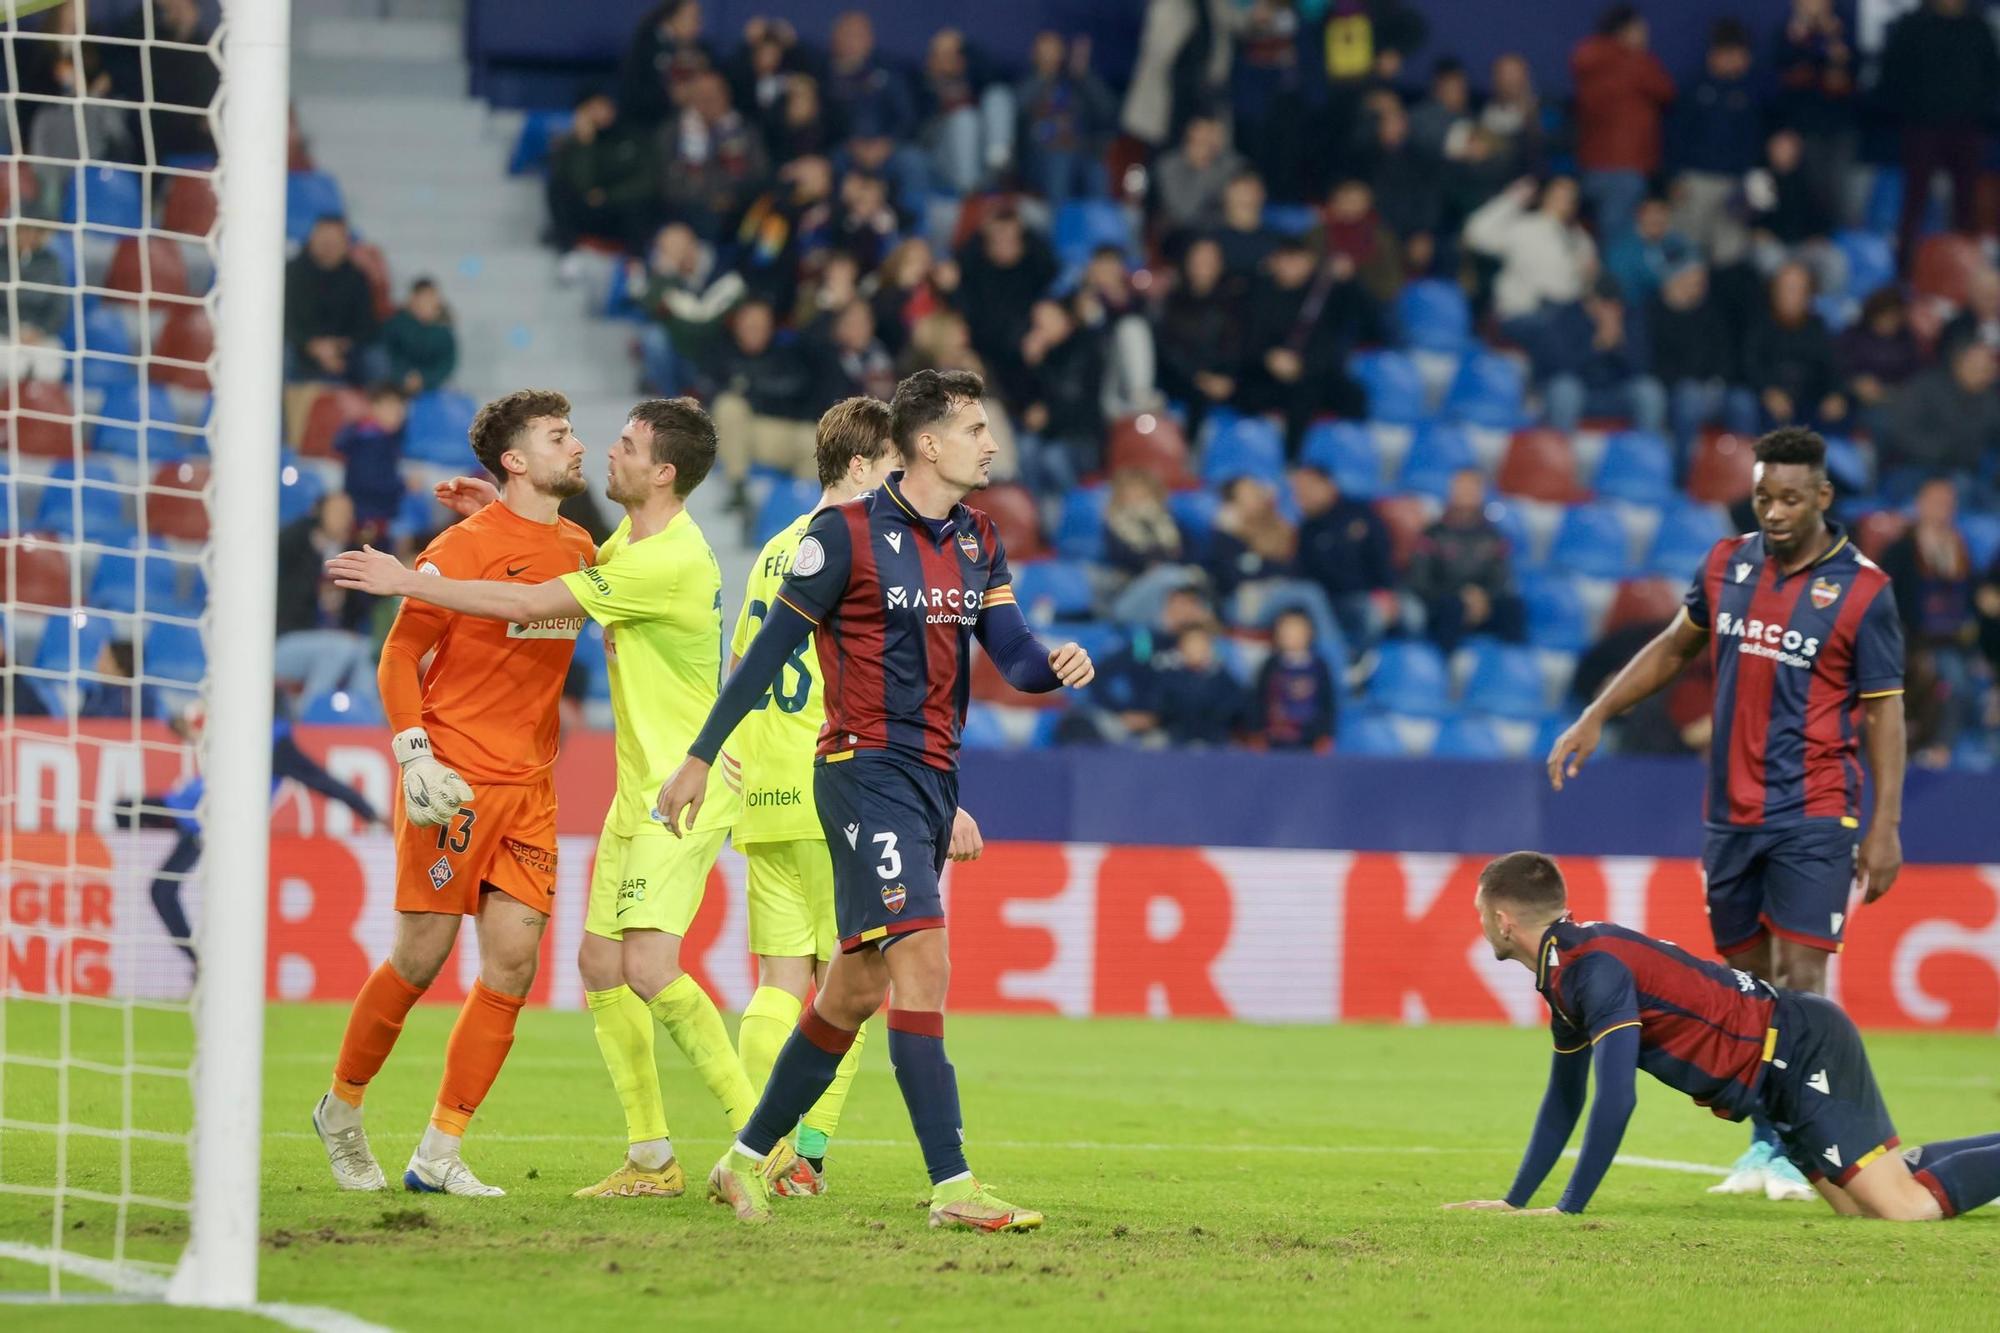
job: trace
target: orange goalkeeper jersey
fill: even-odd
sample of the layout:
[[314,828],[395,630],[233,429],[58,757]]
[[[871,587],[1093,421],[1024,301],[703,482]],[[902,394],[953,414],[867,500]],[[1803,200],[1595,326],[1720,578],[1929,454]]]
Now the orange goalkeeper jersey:
[[[377,680],[392,731],[421,725],[428,731],[436,757],[472,784],[533,782],[550,771],[557,754],[559,730],[558,704],[584,617],[580,615],[522,625],[456,613],[406,598],[385,641]],[[563,518],[551,526],[522,517],[498,502],[440,533],[418,558],[418,570],[454,579],[541,583],[590,565],[596,548],[583,528]],[[421,659],[434,648],[436,653],[419,680]]]

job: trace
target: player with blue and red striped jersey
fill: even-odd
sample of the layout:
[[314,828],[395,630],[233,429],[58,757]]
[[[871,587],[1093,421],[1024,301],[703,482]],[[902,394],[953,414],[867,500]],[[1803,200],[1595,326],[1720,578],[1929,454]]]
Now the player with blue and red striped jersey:
[[[1547,770],[1558,792],[1597,746],[1603,724],[1665,686],[1706,647],[1715,677],[1704,854],[1707,904],[1716,952],[1736,968],[1792,990],[1824,994],[1828,958],[1839,950],[1855,886],[1870,903],[1890,890],[1902,861],[1899,830],[1905,761],[1902,630],[1887,576],[1826,516],[1832,500],[1823,439],[1808,430],[1786,427],[1756,443],[1753,499],[1759,530],[1717,542],[1695,575],[1680,614],[1623,669],[1550,751]],[[1776,1135],[1754,1110],[1752,1145],[1714,1192],[1809,1200],[1812,1192],[1776,1147]],[[1862,824],[1860,745],[1864,726],[1875,799],[1867,831]]]
[[698,814],[709,769],[721,747],[809,633],[814,637],[826,709],[814,772],[814,797],[832,861],[839,948],[822,987],[778,1057],[751,1121],[710,1175],[710,1192],[748,1222],[770,1217],[762,1161],[828,1087],[862,1023],[895,991],[888,1019],[890,1054],[932,1182],[930,1224],[988,1231],[1033,1229],[1043,1216],[998,1199],[967,1168],[955,1071],[943,1053],[943,1007],[948,969],[940,879],[956,810],[956,759],[970,691],[970,649],[975,635],[1013,687],[1031,693],[1087,685],[1094,673],[1087,653],[1073,642],[1051,651],[1036,638],[1017,604],[1003,544],[991,520],[962,501],[986,484],[995,449],[987,429],[981,379],[972,373],[926,371],[903,380],[891,403],[891,434],[905,465],[876,490],[817,512],[794,553],[787,579],[681,766],[659,793],[658,817],[678,835],[683,813]]
[[1518,852],[1493,860],[1482,871],[1475,900],[1483,932],[1496,957],[1529,967],[1550,1010],[1555,1052],[1549,1082],[1526,1154],[1506,1198],[1446,1205],[1457,1209],[1525,1211],[1581,1119],[1588,1083],[1595,1078],[1596,1091],[1578,1161],[1557,1204],[1535,1213],[1583,1212],[1615,1156],[1634,1106],[1636,1073],[1643,1070],[1729,1121],[1761,1113],[1773,1123],[1784,1154],[1838,1213],[1904,1221],[1940,1220],[2000,1198],[2000,1133],[1931,1143],[1902,1152],[1857,1030],[1841,1008],[1820,995],[1784,989],[1620,926],[1570,920],[1564,881],[1555,862],[1537,852]]

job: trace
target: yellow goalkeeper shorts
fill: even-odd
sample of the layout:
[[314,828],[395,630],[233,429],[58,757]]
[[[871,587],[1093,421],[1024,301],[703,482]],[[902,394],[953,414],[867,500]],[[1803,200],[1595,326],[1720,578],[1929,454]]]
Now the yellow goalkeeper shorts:
[[726,836],[726,829],[700,832],[678,838],[665,831],[626,837],[606,830],[600,837],[589,890],[585,929],[589,933],[616,940],[628,929],[656,930],[684,937],[701,904],[708,877]]
[[826,842],[820,839],[799,840],[753,843],[744,848],[748,870],[748,934],[751,953],[769,957],[812,957],[829,961],[839,942],[835,920],[833,873]]

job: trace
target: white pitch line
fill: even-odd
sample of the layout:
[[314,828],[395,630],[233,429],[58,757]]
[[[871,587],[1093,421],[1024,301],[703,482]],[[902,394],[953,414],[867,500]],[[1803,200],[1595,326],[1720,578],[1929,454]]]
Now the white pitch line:
[[[111,1288],[117,1295],[138,1298],[130,1304],[164,1303],[169,1278],[151,1269],[119,1264],[75,1253],[0,1241],[0,1258],[43,1267],[53,1266],[63,1272]],[[244,1307],[192,1307],[221,1309],[258,1316],[301,1333],[392,1333],[386,1327],[336,1309],[280,1303],[259,1303]],[[62,1305],[62,1299],[33,1297],[5,1302],[9,1304],[34,1305]]]

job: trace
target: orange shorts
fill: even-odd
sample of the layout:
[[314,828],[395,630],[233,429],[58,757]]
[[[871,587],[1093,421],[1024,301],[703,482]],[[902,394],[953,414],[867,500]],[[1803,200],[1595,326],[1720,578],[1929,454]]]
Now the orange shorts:
[[477,914],[483,889],[498,889],[543,914],[552,913],[557,864],[556,799],[552,775],[527,785],[474,785],[475,798],[445,825],[426,827],[409,824],[400,797],[392,801],[397,862],[395,910],[406,912]]

